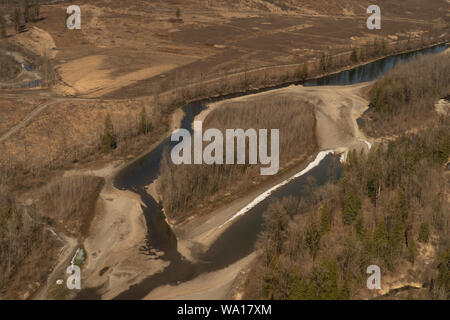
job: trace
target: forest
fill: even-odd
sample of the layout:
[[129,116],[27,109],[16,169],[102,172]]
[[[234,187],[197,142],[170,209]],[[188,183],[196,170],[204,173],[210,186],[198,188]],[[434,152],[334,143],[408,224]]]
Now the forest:
[[[264,216],[264,230],[260,235],[256,246],[261,254],[251,268],[246,284],[246,298],[255,299],[350,299],[373,298],[377,294],[366,289],[366,268],[372,264],[380,266],[384,277],[389,278],[403,279],[405,283],[419,281],[423,287],[412,290],[406,290],[403,298],[426,299],[448,299],[450,291],[450,277],[448,267],[450,263],[449,212],[448,192],[450,184],[449,174],[445,167],[450,155],[450,118],[446,116],[434,116],[433,121],[421,125],[420,129],[410,130],[387,142],[379,143],[367,153],[350,152],[337,183],[329,183],[319,188],[308,188],[306,197],[298,198],[293,197],[281,199],[271,204]],[[375,84],[371,92],[374,105],[365,128],[374,133],[374,128],[393,129],[392,121],[413,118],[419,114],[431,113],[437,99],[448,93],[448,77],[450,73],[442,71],[450,65],[449,60],[438,57],[419,57],[411,62],[399,66]],[[394,129],[412,129],[411,120]]]
[[404,62],[397,65],[373,86],[369,94],[371,103],[371,108],[369,113],[365,117],[363,129],[368,132],[370,136],[385,136],[402,133],[413,127],[420,126],[426,122],[430,123],[435,121],[437,116],[434,110],[434,105],[437,100],[450,95],[450,60],[447,54],[429,56],[419,55],[409,62]]

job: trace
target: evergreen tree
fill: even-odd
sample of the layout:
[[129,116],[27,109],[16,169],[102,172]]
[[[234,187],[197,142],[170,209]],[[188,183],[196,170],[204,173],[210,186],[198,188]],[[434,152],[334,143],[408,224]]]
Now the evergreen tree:
[[416,247],[415,243],[414,238],[411,238],[411,239],[408,244],[407,257],[407,258],[410,262],[414,264],[416,255]]
[[312,300],[316,299],[315,294],[315,290],[314,285],[311,284],[307,279],[303,278],[299,283],[298,292],[299,299],[308,300]]
[[365,49],[363,46],[360,50],[360,53],[359,60],[363,62],[366,60],[366,56]]
[[40,17],[40,5],[39,0],[36,0],[34,6],[34,13],[35,19],[39,19]]
[[15,8],[13,18],[15,28],[16,32],[18,32],[20,31],[21,21],[20,14],[20,10],[19,8]]
[[144,135],[149,133],[150,129],[150,125],[149,125],[147,113],[145,107],[144,108],[143,106],[140,114],[139,127],[139,133],[144,134]]
[[380,54],[379,49],[378,39],[377,41],[376,37],[373,42],[373,54],[374,56],[378,56]]
[[309,223],[309,225],[306,231],[305,239],[305,243],[308,250],[309,250],[310,254],[314,261],[314,259],[319,249],[319,245],[321,237],[320,227],[313,217]]
[[108,114],[105,119],[104,132],[102,139],[102,149],[107,152],[108,152],[116,148],[117,146],[116,136],[115,136],[113,124],[110,115]]
[[450,298],[450,249],[447,249],[447,252],[441,257],[439,267],[438,274],[433,290],[433,294],[436,299],[449,300]]
[[354,48],[352,51],[351,56],[350,58],[351,62],[355,63],[358,62],[358,57],[356,49]]
[[25,23],[29,22],[30,20],[30,16],[29,5],[28,0],[26,0],[24,3],[24,19]]
[[320,219],[321,225],[321,234],[323,235],[329,232],[330,230],[330,216],[329,209],[327,204],[325,204],[321,210],[321,215]]
[[319,65],[320,71],[321,72],[323,73],[327,71],[326,57],[324,52],[322,52],[320,59]]
[[3,17],[3,16],[0,15],[0,37],[2,38],[6,38],[7,34],[6,33],[6,23]]
[[308,71],[307,67],[306,62],[305,62],[302,67],[302,69],[298,71],[297,76],[297,77],[301,82],[305,82],[307,80],[308,76]]
[[358,196],[356,192],[355,188],[351,187],[349,191],[344,191],[344,195],[343,208],[342,214],[343,222],[345,225],[349,225],[353,223],[358,214],[361,209],[362,206],[361,201]]
[[384,40],[383,38],[381,47],[382,53],[382,54],[386,55],[388,53],[387,44],[385,38]]
[[334,258],[328,258],[320,263],[313,268],[311,275],[311,280],[314,284],[315,294],[314,293],[315,299],[324,300],[336,300],[341,298],[340,292],[338,284],[338,276],[337,263]]
[[429,226],[428,222],[423,222],[420,227],[418,240],[423,243],[427,243],[429,239],[429,235],[430,231],[429,230]]
[[341,290],[339,299],[346,300],[350,299],[350,291],[349,282],[347,278],[344,281],[344,282],[343,286]]
[[396,212],[394,215],[392,225],[390,232],[390,236],[389,238],[390,242],[390,246],[391,252],[393,256],[392,258],[396,258],[400,256],[402,252],[404,240],[404,224],[402,218],[401,212]]
[[377,224],[374,234],[373,233],[375,252],[377,256],[377,257],[386,258],[387,256],[388,251],[389,247],[388,234],[386,225],[385,221],[382,221]]
[[360,210],[357,215],[356,221],[355,224],[355,232],[359,239],[363,239],[366,233],[364,218],[362,211]]

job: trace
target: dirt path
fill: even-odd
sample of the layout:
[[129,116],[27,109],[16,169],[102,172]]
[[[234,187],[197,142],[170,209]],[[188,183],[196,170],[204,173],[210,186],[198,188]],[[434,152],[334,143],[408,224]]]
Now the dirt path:
[[11,128],[5,133],[0,137],[0,143],[7,139],[12,135],[22,128],[26,126],[38,115],[48,107],[58,102],[58,100],[52,100],[42,104],[36,108],[30,113],[19,123]]

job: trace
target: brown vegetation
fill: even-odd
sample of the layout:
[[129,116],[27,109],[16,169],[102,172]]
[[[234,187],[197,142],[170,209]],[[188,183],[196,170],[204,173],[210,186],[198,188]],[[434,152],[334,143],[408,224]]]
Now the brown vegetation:
[[[225,129],[240,128],[245,130],[250,128],[280,129],[280,166],[285,166],[289,161],[311,155],[316,148],[314,107],[310,104],[297,99],[277,96],[269,98],[262,102],[234,102],[213,110],[204,123],[204,131],[208,128],[217,128],[225,135]],[[242,192],[261,182],[264,178],[260,176],[259,165],[176,165],[171,162],[170,156],[166,156],[162,163],[159,189],[162,195],[164,207],[169,217],[173,219],[181,219],[186,218],[186,212],[198,207],[206,201],[221,198],[224,194]]]
[[98,195],[103,185],[103,178],[88,176],[72,176],[70,177],[56,178],[48,183],[34,194],[36,200],[33,206],[38,216],[56,229],[62,231],[66,234],[73,237],[84,237],[88,235],[89,226],[94,214]]
[[387,75],[377,82],[371,90],[370,95],[372,105],[371,112],[368,113],[364,122],[364,129],[371,135],[376,136],[396,134],[404,131],[428,121],[435,121],[436,116],[434,107],[436,102],[441,98],[450,94],[450,60],[447,54],[442,55],[420,56],[408,63],[401,63],[391,70]]
[[[257,245],[263,252],[254,266],[247,282],[246,297],[270,299],[341,299],[370,297],[372,293],[365,289],[366,269],[371,264],[379,265],[385,278],[391,275],[411,281],[419,281],[428,286],[428,290],[415,298],[426,298],[447,299],[450,282],[444,266],[448,259],[450,227],[448,217],[449,207],[448,198],[450,182],[449,177],[443,174],[443,165],[450,155],[450,119],[447,118],[415,135],[404,136],[396,141],[372,149],[368,155],[351,153],[337,185],[329,184],[307,195],[305,202],[290,198],[272,204],[265,215],[265,230],[261,235]],[[437,248],[438,254],[432,258],[432,263],[428,267],[419,252],[419,248],[423,248],[428,239],[434,239],[428,245]],[[425,224],[427,236],[423,236]]]
[[[449,201],[450,176],[443,171],[450,155],[450,117],[440,117],[421,124],[422,130],[415,127],[414,116],[432,116],[435,100],[448,92],[448,59],[442,56],[418,57],[407,64],[402,64],[376,83],[371,93],[374,100],[369,127],[376,132],[391,133],[393,129],[391,119],[395,119],[400,136],[394,140],[371,149],[368,154],[351,151],[344,166],[342,175],[336,185],[329,184],[317,190],[313,188],[301,199],[285,199],[272,205],[265,215],[265,229],[257,243],[263,254],[255,264],[247,282],[246,294],[248,298],[283,299],[340,299],[373,297],[374,294],[365,289],[366,269],[371,263],[380,266],[384,277],[395,277],[404,283],[419,282],[426,288],[414,296],[409,292],[409,298],[420,298],[447,299],[450,282],[448,275],[449,248],[450,244]],[[437,252],[428,256],[422,252]]]
[[[101,102],[94,101],[62,102],[53,104],[35,118],[33,122],[4,141],[0,143],[3,152],[0,156],[1,169],[0,176],[4,177],[11,189],[16,190],[38,186],[48,179],[49,174],[53,175],[60,170],[72,168],[79,163],[84,163],[95,160],[100,160],[99,155],[107,159],[118,158],[132,154],[138,154],[167,131],[168,117],[160,114],[153,108],[148,107],[148,101],[144,100],[139,101]],[[102,154],[102,138],[104,134],[104,124],[108,113],[112,122],[117,148],[106,154]],[[150,134],[143,135],[140,131],[142,106],[146,108],[152,130]]]
[[12,56],[7,55],[3,52],[0,52],[0,81],[3,81],[11,79],[15,77],[20,73],[21,69],[20,64],[18,64]]
[[[39,28],[30,28],[27,32],[16,34],[8,30],[10,37],[0,42],[0,48],[19,53],[40,71],[44,85],[66,85],[66,79],[54,72],[54,65],[63,65],[90,55],[108,54],[107,60],[91,73],[104,73],[114,78],[155,65],[159,71],[145,73],[146,80],[133,78],[129,88],[110,88],[100,80],[111,95],[120,98],[155,94],[154,99],[138,101],[87,101],[58,102],[0,145],[0,181],[11,188],[15,197],[25,189],[41,188],[36,193],[35,207],[27,209],[33,217],[75,236],[85,235],[94,201],[101,183],[99,179],[78,177],[49,179],[63,170],[101,158],[107,160],[135,155],[157,140],[167,131],[169,113],[186,102],[201,98],[305,79],[386,54],[440,40],[442,27],[431,30],[432,25],[423,23],[423,40],[400,41],[383,45],[371,53],[370,45],[360,49],[360,44],[367,40],[353,42],[353,50],[349,52],[348,38],[353,35],[365,37],[366,30],[363,22],[356,33],[354,25],[359,25],[359,9],[365,9],[357,0],[347,0],[339,5],[309,0],[299,7],[295,1],[209,1],[207,11],[202,0],[184,3],[175,25],[167,22],[175,11],[172,2],[147,1],[144,10],[140,1],[123,2],[102,0],[90,1],[80,2],[84,11],[83,33],[67,31],[63,23],[66,3],[43,6],[46,19],[39,22]],[[44,226],[30,218],[13,200],[9,200],[3,225],[6,231],[1,234],[0,272],[3,276],[0,287],[9,286],[9,296],[23,297],[13,286],[24,288],[28,285],[20,282],[24,279],[30,283],[40,278],[51,262],[53,244]],[[188,188],[191,182],[200,194],[211,195],[218,189],[237,191],[246,189],[239,184],[231,186],[242,174],[257,184],[256,168],[245,167],[234,170],[219,168],[212,173],[197,166],[198,172],[178,172],[182,178],[189,175],[197,182],[181,180],[187,182],[177,191],[189,198],[175,199],[176,206],[187,202],[187,208],[193,204]],[[293,119],[274,119],[305,125],[305,132],[292,131],[306,141],[303,149],[297,148],[300,144],[288,138],[285,142],[293,153],[281,162],[309,153],[315,147],[312,128],[314,121],[310,106],[301,106],[303,119],[294,120],[300,113],[293,112]],[[25,30],[23,21],[32,22],[40,17],[39,4],[34,1],[10,0],[9,13],[17,32]],[[440,17],[440,3],[433,1],[424,6],[414,0],[410,20],[384,26],[383,31],[396,33],[415,24],[414,18],[425,13],[430,22]],[[46,45],[29,36],[33,30],[47,35],[58,54],[57,59],[50,59],[46,50],[39,56],[28,51],[34,44],[42,50]],[[12,60],[1,55],[1,76],[10,81],[20,71]],[[0,131],[4,132],[21,119],[24,106],[19,106],[13,117],[3,110]],[[342,22],[341,32],[329,38],[329,31],[335,28],[337,18],[315,16],[324,12],[328,14],[344,14],[355,18]],[[218,185],[207,180],[225,176]],[[307,49],[292,49],[292,43]],[[102,149],[103,140],[110,146]],[[221,45],[217,46],[210,41],[220,41]],[[29,272],[38,264],[40,269]],[[4,36],[2,28],[0,23],[0,36]],[[357,50],[360,56],[350,55]],[[94,89],[101,91],[105,88],[101,86]],[[16,43],[26,44],[24,49]],[[321,51],[324,58],[319,60]]]
[[3,299],[26,299],[36,289],[40,282],[45,281],[48,270],[54,262],[56,250],[59,243],[46,228],[44,223],[39,222],[31,217],[27,209],[20,206],[16,203],[4,187],[0,187],[0,297]]

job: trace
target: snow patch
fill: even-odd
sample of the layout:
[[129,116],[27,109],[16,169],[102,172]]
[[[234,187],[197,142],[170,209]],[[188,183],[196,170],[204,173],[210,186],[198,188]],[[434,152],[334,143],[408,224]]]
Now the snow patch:
[[231,221],[242,215],[246,213],[258,204],[268,197],[269,197],[272,192],[285,185],[291,181],[305,174],[311,170],[315,167],[318,166],[321,161],[329,154],[333,154],[335,150],[327,150],[319,152],[314,161],[308,164],[308,166],[303,170],[289,178],[269,189],[257,197],[255,199],[229,219],[217,228],[219,229]]

